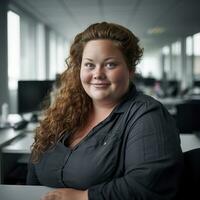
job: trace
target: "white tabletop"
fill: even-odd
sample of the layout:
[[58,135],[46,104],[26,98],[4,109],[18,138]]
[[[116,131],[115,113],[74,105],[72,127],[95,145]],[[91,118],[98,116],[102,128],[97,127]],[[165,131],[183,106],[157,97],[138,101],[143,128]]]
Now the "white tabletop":
[[15,153],[26,154],[30,154],[31,152],[31,145],[33,144],[34,140],[34,133],[32,132],[28,132],[26,133],[25,133],[23,137],[19,138],[18,138],[14,140],[8,145],[2,148],[2,152],[5,153]]
[[44,194],[53,189],[54,188],[51,188],[43,186],[36,186],[18,185],[0,185],[0,199],[3,200],[40,200],[40,199]]
[[181,143],[182,151],[185,152],[193,149],[200,148],[200,133],[192,133],[188,134],[180,134]]
[[4,129],[0,130],[0,147],[4,145],[13,139],[23,134],[23,131],[16,131],[11,128],[7,128],[9,129]]

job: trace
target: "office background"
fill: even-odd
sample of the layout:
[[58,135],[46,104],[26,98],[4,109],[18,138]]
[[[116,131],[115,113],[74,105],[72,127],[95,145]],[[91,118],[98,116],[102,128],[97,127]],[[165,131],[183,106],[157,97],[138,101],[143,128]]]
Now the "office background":
[[2,0],[0,4],[1,9],[0,38],[1,53],[0,54],[0,65],[1,71],[0,80],[1,84],[0,106],[5,102],[9,103],[9,108],[11,113],[17,113],[17,102],[16,97],[17,81],[21,79],[25,80],[34,79],[55,79],[55,74],[61,72],[65,69],[64,61],[68,54],[69,45],[76,34],[92,23],[104,20],[119,23],[131,29],[141,39],[141,44],[144,48],[144,56],[137,70],[144,78],[150,75],[159,80],[164,77],[168,80],[176,80],[180,82],[181,90],[191,87],[196,80],[200,80],[200,32],[199,27],[200,15],[199,10],[200,4],[198,0],[171,0],[167,1],[151,0],[83,0],[77,0],[73,1],[63,0],[45,0],[41,1],[21,0]]
[[[18,99],[19,91],[18,85],[19,81],[34,81],[30,83],[41,81],[55,81],[56,75],[61,73],[66,67],[65,63],[72,40],[77,33],[84,30],[89,24],[97,22],[106,21],[118,23],[127,27],[133,31],[141,40],[141,46],[144,47],[144,56],[137,68],[137,73],[135,79],[138,89],[153,96],[162,102],[175,117],[183,135],[182,140],[183,151],[200,146],[200,141],[199,137],[200,125],[199,121],[200,117],[200,16],[200,0],[170,0],[166,1],[156,0],[33,0],[0,0],[0,108],[4,103],[8,104],[8,108],[10,115],[15,113],[24,114],[23,108],[20,112]],[[2,155],[1,160],[5,157],[8,161],[10,158],[10,154],[14,152],[19,152],[14,155],[17,161],[24,162],[19,155],[20,154],[29,154],[30,150],[27,146],[23,149],[18,149],[18,146],[32,142],[32,136],[29,135],[21,140],[21,132],[12,130],[10,133],[0,130],[0,137],[4,135],[9,138],[0,144]],[[12,141],[19,136],[18,141]],[[9,172],[9,168],[5,172]]]

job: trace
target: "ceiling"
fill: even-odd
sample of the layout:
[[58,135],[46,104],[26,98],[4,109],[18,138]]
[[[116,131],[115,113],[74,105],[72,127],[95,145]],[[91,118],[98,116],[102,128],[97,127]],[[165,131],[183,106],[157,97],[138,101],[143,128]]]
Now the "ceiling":
[[141,40],[141,44],[147,52],[158,49],[167,44],[194,33],[200,32],[200,0],[10,0],[20,7],[64,36],[71,41],[74,36],[79,32],[83,31],[88,25],[95,22],[106,21],[118,23],[127,27],[133,31]]

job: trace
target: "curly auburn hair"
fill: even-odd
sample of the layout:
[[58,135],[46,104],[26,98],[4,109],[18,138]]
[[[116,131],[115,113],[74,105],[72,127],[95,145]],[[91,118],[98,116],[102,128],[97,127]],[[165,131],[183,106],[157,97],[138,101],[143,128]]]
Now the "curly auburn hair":
[[70,56],[66,59],[67,69],[61,74],[61,83],[57,97],[54,104],[47,109],[44,114],[44,119],[41,121],[39,126],[36,130],[35,140],[32,146],[32,161],[37,162],[45,151],[52,147],[56,144],[63,134],[68,133],[72,134],[80,128],[85,124],[88,117],[89,112],[92,107],[92,102],[91,98],[87,95],[82,86],[80,79],[80,71],[83,51],[86,44],[89,40],[106,39],[111,40],[117,44],[122,53],[129,68],[132,68],[133,72],[135,72],[135,67],[138,63],[143,53],[143,49],[140,48],[139,44],[139,40],[131,31],[124,27],[120,25],[112,23],[103,22],[101,23],[96,23],[91,25],[84,31],[78,34],[75,38],[71,46],[70,51]]

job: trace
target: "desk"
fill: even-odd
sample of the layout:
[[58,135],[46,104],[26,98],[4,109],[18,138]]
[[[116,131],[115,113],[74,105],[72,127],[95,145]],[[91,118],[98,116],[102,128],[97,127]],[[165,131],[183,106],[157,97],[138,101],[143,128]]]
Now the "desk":
[[167,97],[169,98],[156,98],[157,100],[163,104],[172,116],[175,116],[177,112],[176,106],[179,104],[183,103],[185,100],[181,98],[173,98],[169,97],[171,98]]
[[169,106],[175,106],[179,104],[184,102],[185,100],[181,98],[173,98],[169,97],[167,98],[156,98],[157,100],[161,102],[164,106],[168,107]]
[[[23,130],[22,133],[21,137],[17,137],[15,138],[10,142],[6,145],[4,145],[1,149],[1,159],[0,166],[1,170],[0,177],[0,183],[7,183],[9,182],[5,182],[8,177],[9,174],[18,168],[19,171],[19,166],[22,166],[23,164],[23,168],[28,163],[30,154],[31,152],[31,146],[34,140],[34,132]],[[19,177],[17,178],[22,178],[23,176]],[[22,171],[22,167],[20,170]]]
[[2,152],[4,153],[8,153],[17,154],[17,153],[22,154],[30,154],[31,152],[31,145],[33,144],[34,140],[34,133],[30,132],[28,132],[24,134],[23,137],[17,138],[14,140],[8,145],[2,148]]
[[40,200],[41,197],[46,193],[51,190],[53,189],[48,187],[42,186],[36,186],[18,185],[0,185],[0,199],[3,200]]
[[191,134],[180,134],[181,143],[182,151],[185,152],[196,148],[200,148],[200,133],[191,133],[193,134],[189,133]]
[[24,132],[22,131],[16,131],[11,128],[7,128],[9,129],[4,129],[0,130],[0,148],[6,145],[11,142],[11,141],[19,136],[24,134]]
[[[34,141],[34,133],[32,132],[25,132],[23,136],[18,138],[17,138],[10,143],[6,146],[3,147],[1,151],[2,151],[2,156],[3,160],[2,162],[1,179],[2,183],[4,183],[6,175],[9,174],[9,170],[11,170],[13,166],[17,163],[18,167],[20,164],[26,165],[29,162],[31,150],[31,146]],[[16,160],[13,162],[11,161]]]
[[[18,162],[27,164],[31,150],[30,148],[32,143],[33,143],[34,132],[29,130],[34,130],[33,128],[31,129],[17,130],[17,131],[11,128],[7,128],[9,129],[1,129],[0,132],[0,183],[4,183],[5,179],[10,172],[13,168]],[[22,157],[22,155],[26,155],[26,158]]]
[[2,155],[2,148],[6,146],[7,145],[8,145],[14,140],[17,138],[21,138],[23,136],[24,132],[20,130],[18,131],[13,130],[12,128],[7,128],[9,129],[1,129],[0,132],[0,184],[2,181],[3,177],[2,170],[3,172],[2,165],[3,160]]

